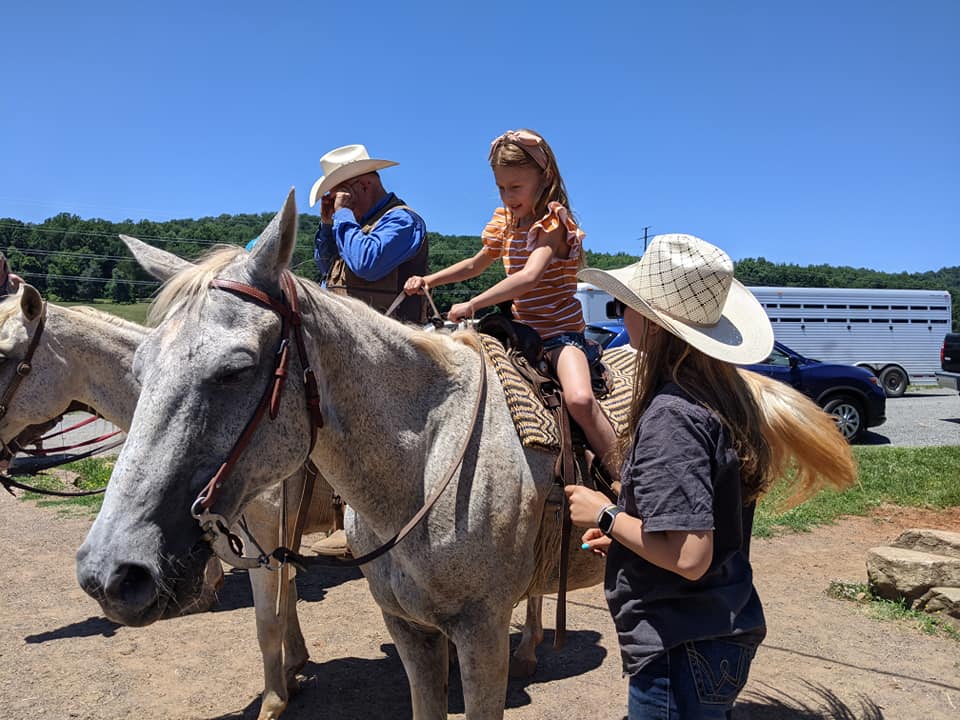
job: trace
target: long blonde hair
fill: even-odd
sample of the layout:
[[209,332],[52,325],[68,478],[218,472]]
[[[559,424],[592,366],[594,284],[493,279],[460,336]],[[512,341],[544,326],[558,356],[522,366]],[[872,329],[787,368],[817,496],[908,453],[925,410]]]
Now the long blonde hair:
[[622,458],[627,456],[641,417],[664,382],[673,381],[698,403],[716,414],[729,433],[732,445],[739,459],[743,501],[747,503],[758,498],[771,482],[772,459],[770,449],[763,435],[765,421],[754,394],[744,381],[735,366],[708,356],[662,328],[654,331],[654,323],[647,321],[635,368],[633,398],[628,431],[620,439],[619,451]]

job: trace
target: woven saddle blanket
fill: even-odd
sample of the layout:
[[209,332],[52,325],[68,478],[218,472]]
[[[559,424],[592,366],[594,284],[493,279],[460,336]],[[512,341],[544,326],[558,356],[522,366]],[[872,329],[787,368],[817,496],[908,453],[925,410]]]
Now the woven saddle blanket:
[[[484,354],[495,370],[503,388],[505,398],[523,446],[555,452],[560,451],[560,431],[553,414],[514,366],[501,343],[491,336],[481,333],[480,337]],[[599,400],[600,406],[618,435],[627,430],[632,394],[634,365],[636,354],[630,347],[620,347],[603,353],[602,362],[606,367],[609,392]]]

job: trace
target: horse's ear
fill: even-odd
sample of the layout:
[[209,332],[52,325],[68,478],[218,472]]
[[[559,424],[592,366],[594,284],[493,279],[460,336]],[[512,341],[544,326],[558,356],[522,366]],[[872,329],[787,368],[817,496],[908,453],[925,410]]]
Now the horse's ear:
[[295,197],[295,189],[291,188],[282,207],[259,237],[250,253],[248,267],[257,284],[279,285],[280,274],[289,266],[296,245],[297,227],[297,211]]
[[17,348],[27,343],[33,332],[34,326],[43,313],[43,301],[38,291],[27,283],[21,283],[15,296],[11,296],[10,302],[19,302],[20,314],[11,312],[4,320],[0,332],[0,359],[6,359],[16,355]]
[[126,245],[140,265],[151,275],[160,280],[165,281],[182,271],[193,266],[193,264],[171,253],[149,245],[135,238],[122,234],[120,238]]
[[21,285],[20,298],[20,308],[25,320],[31,322],[39,318],[43,311],[43,300],[38,291],[31,285],[25,283]]

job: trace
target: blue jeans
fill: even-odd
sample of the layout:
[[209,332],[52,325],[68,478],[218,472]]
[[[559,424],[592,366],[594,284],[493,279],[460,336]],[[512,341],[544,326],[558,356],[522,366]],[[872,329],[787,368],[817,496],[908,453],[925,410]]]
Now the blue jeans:
[[579,348],[586,356],[588,363],[591,367],[599,361],[601,356],[601,347],[597,342],[586,339],[583,333],[571,332],[566,332],[544,341],[543,348],[545,352],[558,348],[570,345]]
[[758,644],[750,639],[719,638],[684,643],[660,655],[630,678],[628,701],[628,720],[725,720],[731,718],[733,703],[747,681],[750,666]]

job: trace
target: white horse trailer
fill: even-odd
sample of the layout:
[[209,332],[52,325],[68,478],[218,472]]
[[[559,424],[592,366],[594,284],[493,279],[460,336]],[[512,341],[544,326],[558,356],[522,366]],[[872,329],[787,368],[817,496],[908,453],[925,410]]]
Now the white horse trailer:
[[[777,340],[806,356],[823,361],[857,365],[870,370],[879,378],[888,396],[897,397],[904,393],[908,384],[937,384],[935,373],[940,370],[939,355],[944,336],[951,331],[951,297],[947,291],[778,287],[749,287],[764,307],[772,323]],[[577,296],[582,306],[587,324],[610,320],[609,307],[610,295],[588,283],[578,283]]]
[[614,319],[609,313],[608,303],[614,299],[606,292],[589,283],[578,282],[575,297],[580,301],[585,321],[588,324]]
[[935,372],[940,369],[939,353],[945,335],[951,331],[951,297],[947,291],[778,287],[750,287],[751,291],[764,307],[772,323],[777,340],[805,355],[819,360],[857,365],[871,370],[880,380],[888,396],[897,397],[903,394],[908,384],[936,384]]

